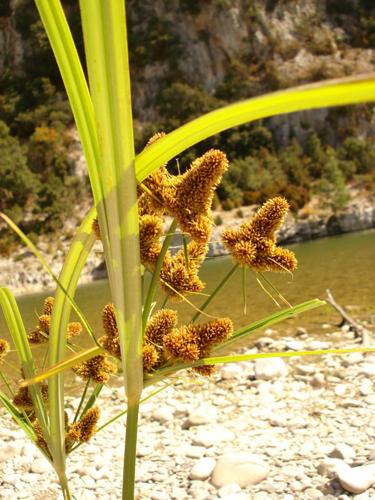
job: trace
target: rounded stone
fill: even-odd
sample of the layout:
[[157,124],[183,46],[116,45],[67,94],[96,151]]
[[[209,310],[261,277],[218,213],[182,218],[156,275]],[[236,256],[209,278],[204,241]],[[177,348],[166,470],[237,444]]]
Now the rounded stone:
[[190,473],[190,478],[194,480],[204,480],[208,478],[212,473],[214,469],[216,464],[216,460],[212,458],[208,457],[203,457],[196,462],[192,469]]
[[239,452],[232,452],[221,456],[217,462],[213,472],[211,482],[217,489],[231,483],[237,483],[240,487],[244,487],[257,484],[265,479],[269,473],[269,467],[265,462],[256,455]]
[[356,453],[354,449],[350,446],[344,443],[338,443],[329,454],[328,456],[332,458],[335,458],[345,460],[355,459]]
[[280,377],[288,375],[288,368],[286,364],[282,358],[262,358],[256,360],[255,365],[255,374],[257,379],[266,380],[271,380]]
[[351,493],[358,494],[363,492],[370,488],[375,482],[375,464],[371,464],[352,468],[343,469],[338,472],[338,478],[342,487],[347,491]]

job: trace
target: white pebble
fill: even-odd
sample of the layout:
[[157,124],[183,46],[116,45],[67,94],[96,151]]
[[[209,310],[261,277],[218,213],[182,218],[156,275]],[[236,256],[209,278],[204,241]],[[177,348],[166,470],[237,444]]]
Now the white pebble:
[[194,480],[205,480],[211,475],[214,468],[216,464],[216,460],[209,457],[205,457],[198,460],[193,467],[190,473],[190,478]]

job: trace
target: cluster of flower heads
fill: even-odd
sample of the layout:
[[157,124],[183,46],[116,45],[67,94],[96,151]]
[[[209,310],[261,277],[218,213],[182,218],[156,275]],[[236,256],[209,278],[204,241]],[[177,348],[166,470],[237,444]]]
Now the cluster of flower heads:
[[[182,233],[186,234],[191,240],[187,247],[187,251],[180,251],[174,256],[168,251],[163,261],[160,276],[161,285],[169,297],[176,301],[181,301],[186,293],[198,293],[205,287],[198,275],[199,267],[207,252],[213,221],[212,222],[211,206],[215,190],[229,165],[225,154],[219,150],[211,149],[202,156],[193,161],[185,173],[177,175],[170,175],[165,164],[145,179],[144,183],[138,188],[138,197],[141,261],[145,268],[152,272],[155,268],[162,246],[162,241],[164,217],[168,215],[176,220]],[[100,231],[98,220],[94,219],[93,228],[98,239],[100,239]],[[146,147],[152,144],[166,134],[158,133],[151,138]]]
[[[177,312],[170,309],[161,309],[154,314],[147,323],[144,334],[143,345],[143,364],[145,374],[179,360],[188,363],[196,361],[207,356],[213,347],[230,338],[233,332],[233,324],[229,318],[222,318],[198,325],[189,324],[177,329]],[[119,337],[113,304],[107,304],[103,310],[102,318],[105,335],[99,339],[100,344],[114,356],[120,358]],[[213,372],[213,367],[196,367],[195,370],[207,376]]]
[[[100,417],[100,411],[98,407],[92,407],[86,411],[84,415],[82,415],[78,421],[71,423],[70,424],[67,412],[64,413],[65,417],[65,449],[68,454],[76,444],[88,442],[96,432],[97,424]],[[47,455],[51,457],[41,426],[38,420],[36,418],[33,425],[37,446],[44,451]]]
[[[49,335],[50,329],[52,312],[54,301],[54,297],[47,297],[44,301],[43,314],[38,317],[38,324],[33,330],[28,333],[28,339],[31,344],[40,344],[47,343],[49,339]],[[82,332],[82,327],[81,323],[77,322],[70,322],[67,327],[67,339],[70,340]]]
[[281,248],[276,245],[276,232],[281,226],[289,209],[289,204],[283,197],[276,197],[269,200],[259,209],[251,220],[241,225],[239,229],[230,229],[223,232],[222,237],[225,246],[231,254],[235,261],[242,265],[250,268],[257,272],[268,271],[272,271],[283,272],[287,271],[292,272],[297,268],[297,260],[293,252],[287,249]]

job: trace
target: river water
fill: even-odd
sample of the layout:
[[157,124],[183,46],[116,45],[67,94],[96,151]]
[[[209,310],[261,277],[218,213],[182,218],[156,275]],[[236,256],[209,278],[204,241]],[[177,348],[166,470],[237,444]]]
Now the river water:
[[[348,234],[289,246],[296,253],[299,263],[298,270],[291,276],[287,274],[267,273],[268,278],[289,303],[293,305],[314,298],[325,298],[326,288],[330,288],[337,302],[346,307],[356,319],[372,319],[375,324],[375,230],[365,232]],[[243,273],[238,269],[226,286],[216,297],[206,311],[211,316],[231,316],[236,328],[278,311],[278,307],[259,285],[254,274],[248,271],[246,279],[246,315],[244,313]],[[327,305],[276,325],[273,336],[293,335],[298,326],[303,326],[318,338],[334,330],[340,319],[339,315]],[[100,311],[109,300],[109,289],[107,280],[101,280],[78,288],[77,300],[97,336],[102,334]],[[233,265],[230,257],[219,257],[206,260],[199,275],[207,283],[206,292],[212,291]],[[43,299],[49,292],[21,296],[17,299],[26,328],[31,330],[37,322],[37,313],[41,311]],[[188,322],[195,312],[190,305],[168,303],[168,307],[177,307],[180,325]],[[9,338],[1,312],[0,314],[0,338]],[[3,370],[14,380],[20,377],[10,366],[4,365]],[[83,332],[79,341],[81,345],[92,346],[92,341]],[[190,300],[197,305],[201,304],[207,297],[197,296]],[[42,357],[41,347],[33,347],[38,350],[37,359]],[[14,352],[6,361],[16,362]]]
[[[286,273],[266,273],[267,277],[290,304],[294,305],[313,298],[324,298],[326,289],[330,288],[337,302],[348,307],[352,315],[358,318],[368,317],[375,313],[375,230],[348,234],[288,246],[296,253],[299,263],[299,267],[292,277]],[[242,272],[238,269],[224,288],[217,296],[206,311],[213,316],[230,316],[238,327],[279,310],[277,306],[258,284],[254,273],[248,272],[246,276],[246,316],[244,312],[244,305]],[[109,289],[106,279],[79,287],[77,294],[77,300],[95,332],[101,333],[100,311],[109,300]],[[208,284],[204,292],[210,292],[229,270],[233,264],[229,257],[215,257],[207,260],[201,270],[200,277]],[[325,322],[337,322],[339,316],[328,307],[323,307],[314,311],[308,312],[283,324],[282,329],[289,332],[298,325],[310,328]],[[42,305],[43,298],[46,294],[37,293],[21,296],[17,300],[27,328],[32,328]],[[195,312],[187,303],[174,304],[169,302],[168,307],[177,307],[180,322],[185,323]],[[197,306],[205,300],[205,296],[197,296],[191,299]],[[4,336],[4,320],[0,317],[0,336]]]

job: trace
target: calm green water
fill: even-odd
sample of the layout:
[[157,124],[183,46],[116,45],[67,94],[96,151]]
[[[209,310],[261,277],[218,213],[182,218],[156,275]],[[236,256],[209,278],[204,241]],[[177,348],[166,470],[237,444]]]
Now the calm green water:
[[[353,306],[352,314],[358,318],[364,317],[375,310],[375,231],[369,231],[328,238],[289,246],[297,254],[299,267],[292,277],[287,274],[266,273],[268,278],[292,305],[315,297],[324,298],[326,289],[330,288],[339,304]],[[243,308],[242,274],[239,269],[225,287],[217,296],[207,311],[210,315],[229,315],[239,326],[277,311],[277,307],[256,282],[255,274],[247,272],[247,313],[244,317]],[[102,280],[78,288],[77,301],[89,320],[94,330],[100,333],[100,311],[109,299],[108,281]],[[229,257],[209,258],[202,268],[200,275],[207,284],[206,291],[212,290],[233,265]],[[36,316],[36,311],[40,310],[43,299],[47,294],[26,294],[17,300],[27,328],[34,327]],[[337,321],[337,315],[328,308],[321,308],[289,321],[286,325],[312,325],[324,321]],[[178,309],[181,323],[187,321],[194,312],[188,304],[170,304]],[[206,297],[202,296],[191,300],[198,305],[204,301]],[[0,320],[1,336],[4,331],[4,324],[2,316]]]
[[[337,301],[344,306],[350,306],[351,314],[357,318],[375,317],[375,231],[367,231],[288,246],[295,251],[299,261],[299,267],[292,278],[287,274],[277,274],[267,273],[267,276],[289,302],[294,305],[312,298],[325,298],[325,289],[330,288]],[[247,278],[246,294],[247,298],[247,314],[244,315],[242,284],[242,273],[238,270],[206,311],[213,316],[230,316],[237,327],[277,311],[277,307],[256,282],[255,275],[249,271]],[[78,288],[77,300],[95,332],[100,336],[101,330],[100,311],[109,300],[109,292],[107,280],[102,280]],[[337,323],[340,317],[327,306],[281,323],[275,327],[280,335],[292,334],[297,326],[304,326],[317,335],[327,331],[321,329],[322,323]],[[207,284],[207,292],[211,291],[233,265],[230,258],[226,257],[208,259],[202,268],[201,277]],[[27,294],[17,299],[27,330],[35,325],[45,294]],[[181,323],[187,322],[194,313],[191,307],[184,303],[176,305]],[[2,315],[0,315],[0,337],[8,337]],[[80,343],[90,345],[90,341],[85,335],[81,335]],[[201,296],[193,299],[194,303],[198,305],[206,299]]]

